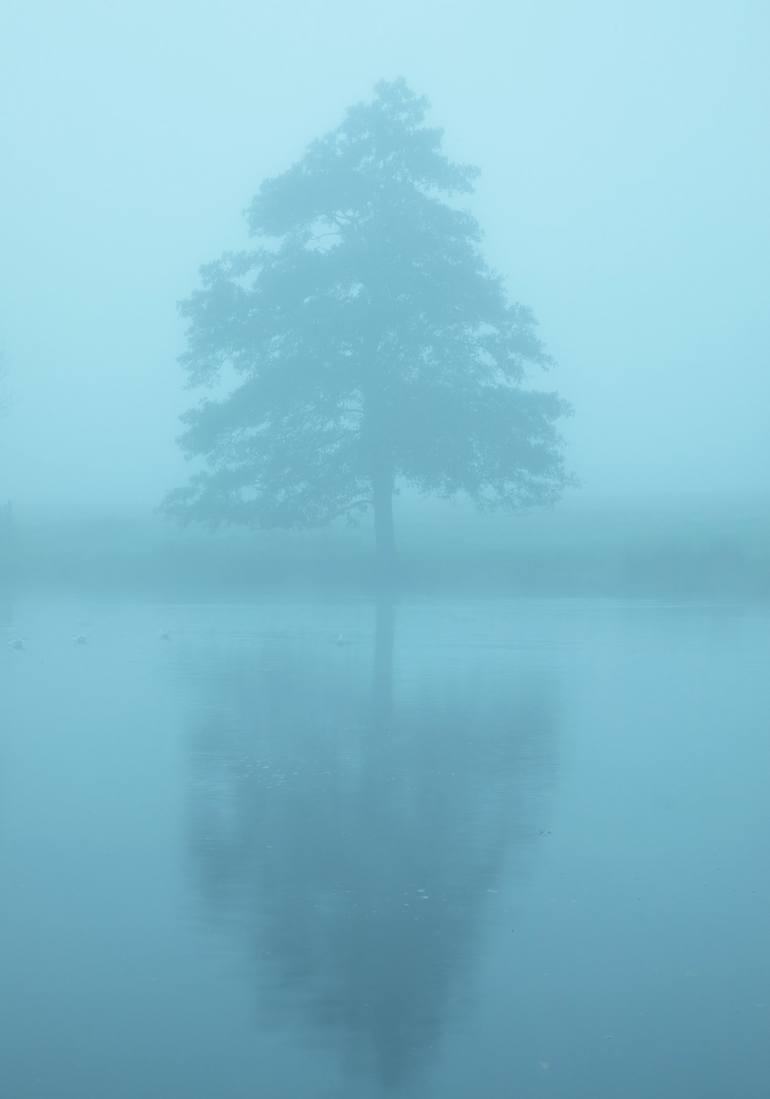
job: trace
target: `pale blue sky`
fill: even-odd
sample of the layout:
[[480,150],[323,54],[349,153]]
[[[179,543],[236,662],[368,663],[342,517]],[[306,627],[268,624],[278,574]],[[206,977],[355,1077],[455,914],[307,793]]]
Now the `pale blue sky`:
[[148,510],[186,472],[174,446],[178,415],[189,401],[175,360],[183,335],[174,304],[194,287],[199,264],[246,240],[241,212],[264,176],[278,173],[380,78],[401,75],[431,99],[451,153],[483,169],[474,208],[486,230],[489,259],[507,275],[512,294],[534,308],[559,367],[546,380],[574,402],[577,414],[568,426],[571,465],[583,479],[586,498],[599,499],[713,491],[718,495],[768,491],[770,483],[770,173],[770,6],[763,2],[597,2],[462,3],[408,2],[167,3],[4,0],[0,15],[0,342],[7,364],[10,406],[0,426],[0,493],[27,510]]

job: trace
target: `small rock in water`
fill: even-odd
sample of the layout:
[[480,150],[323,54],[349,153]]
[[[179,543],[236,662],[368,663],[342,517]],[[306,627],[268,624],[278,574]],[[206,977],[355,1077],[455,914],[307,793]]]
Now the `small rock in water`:
[[24,649],[24,642],[21,638],[17,638],[9,641],[9,647],[16,651],[20,651]]
[[87,644],[87,639],[85,635],[79,634],[74,639],[74,644],[79,646],[83,646]]
[[159,636],[159,639],[163,641],[170,641],[171,639],[171,635],[167,632],[161,632]]
[[345,639],[343,635],[339,634],[335,640],[335,644],[339,646],[341,646],[345,644]]

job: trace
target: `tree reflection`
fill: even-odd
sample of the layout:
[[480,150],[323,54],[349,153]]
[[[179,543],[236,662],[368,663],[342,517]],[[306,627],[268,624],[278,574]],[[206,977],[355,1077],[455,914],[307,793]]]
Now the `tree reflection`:
[[427,636],[396,649],[396,608],[383,601],[377,607],[373,649],[287,639],[264,640],[257,656],[228,657],[194,673],[207,694],[192,735],[194,778],[190,820],[196,868],[209,915],[225,920],[250,940],[257,959],[261,1001],[272,1015],[286,1008],[301,1015],[304,1024],[338,1040],[349,1058],[390,1086],[404,1082],[436,1043],[443,1023],[460,1009],[478,951],[488,905],[501,902],[494,895],[507,857],[537,837],[540,794],[554,767],[557,710],[548,682],[518,670],[515,655],[458,647],[433,648]]

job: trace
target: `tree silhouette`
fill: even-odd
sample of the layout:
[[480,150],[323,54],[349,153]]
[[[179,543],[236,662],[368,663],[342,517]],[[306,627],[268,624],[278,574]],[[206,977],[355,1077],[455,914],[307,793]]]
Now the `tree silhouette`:
[[421,659],[411,648],[401,653],[408,679],[393,674],[399,655],[392,609],[383,603],[378,610],[373,659],[363,650],[268,639],[257,657],[206,659],[189,679],[205,691],[194,700],[193,750],[194,782],[190,821],[196,871],[209,914],[250,942],[258,969],[260,1001],[272,1017],[288,1012],[341,1047],[350,1064],[396,1089],[417,1072],[434,1051],[446,1020],[464,1012],[485,913],[510,850],[537,840],[538,788],[553,772],[557,730],[551,685],[490,659],[465,658],[414,676]]
[[180,307],[189,322],[187,348],[181,359],[191,384],[216,390],[188,413],[181,443],[190,456],[206,459],[204,468],[166,500],[169,511],[182,518],[286,528],[315,526],[373,509],[378,554],[384,575],[395,565],[393,495],[402,483],[443,497],[463,493],[484,507],[517,507],[554,501],[566,481],[556,422],[568,409],[556,393],[535,391],[526,384],[525,367],[548,364],[529,309],[508,301],[502,280],[487,267],[480,249],[481,231],[472,215],[458,207],[455,197],[471,192],[475,169],[450,162],[441,149],[442,131],[426,125],[428,103],[401,81],[378,83],[372,101],[354,106],[335,130],[311,144],[302,158],[284,174],[265,181],[247,211],[249,230],[259,243],[255,249],[227,255],[202,270],[203,286]]

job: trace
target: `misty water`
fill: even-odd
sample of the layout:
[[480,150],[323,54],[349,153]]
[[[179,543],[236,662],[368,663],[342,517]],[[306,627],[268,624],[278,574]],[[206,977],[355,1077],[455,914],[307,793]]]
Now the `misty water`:
[[770,958],[767,952],[770,686],[765,667],[770,638],[768,606],[612,600],[401,600],[396,606],[364,600],[178,604],[37,599],[3,608],[2,644],[0,714],[0,1058],[3,1095],[19,1099],[244,1099],[248,1097],[490,1096],[723,1098],[764,1096],[769,1072]]

